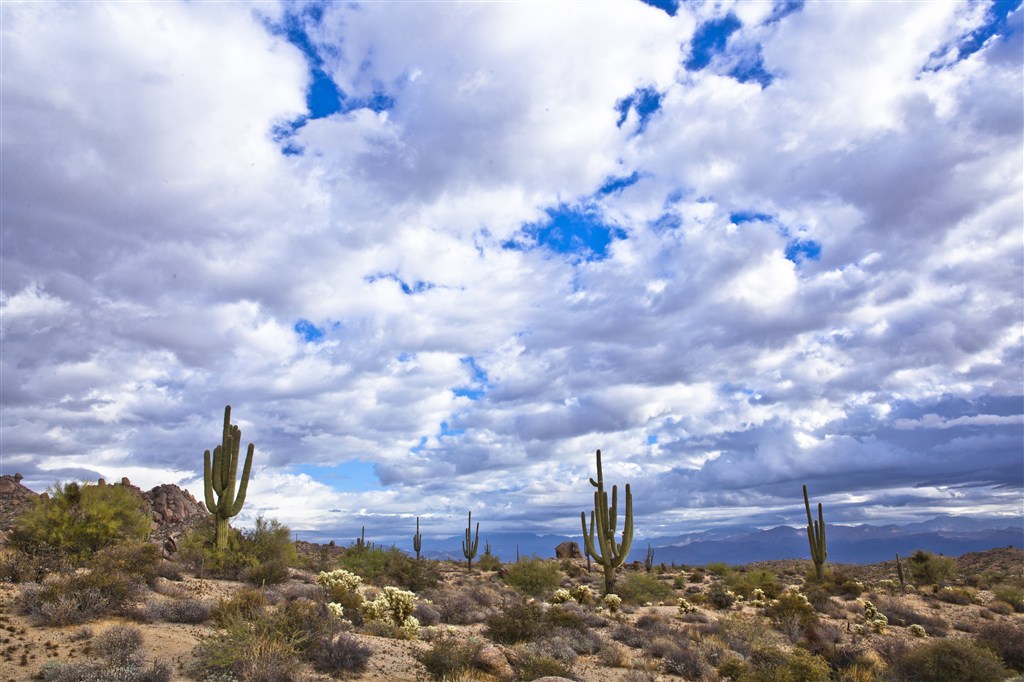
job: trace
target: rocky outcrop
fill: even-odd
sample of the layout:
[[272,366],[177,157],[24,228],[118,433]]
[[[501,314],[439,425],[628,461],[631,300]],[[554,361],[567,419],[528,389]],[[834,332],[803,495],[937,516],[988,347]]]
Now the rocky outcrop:
[[21,484],[22,474],[0,476],[0,535],[11,529],[16,519],[25,511],[31,508],[40,495]]

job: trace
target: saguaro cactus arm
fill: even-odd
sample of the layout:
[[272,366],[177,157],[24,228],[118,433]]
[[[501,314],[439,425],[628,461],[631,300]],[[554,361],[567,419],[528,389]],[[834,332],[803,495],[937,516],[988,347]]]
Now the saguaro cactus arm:
[[815,567],[816,577],[820,580],[824,578],[823,567],[827,558],[826,537],[822,506],[820,501],[817,506],[818,516],[817,521],[812,518],[806,485],[802,487],[806,513],[808,522],[807,531],[812,561]]
[[241,434],[239,427],[230,423],[231,409],[229,404],[225,409],[221,445],[215,447],[212,453],[208,450],[204,451],[204,495],[207,508],[216,518],[216,544],[220,549],[227,546],[228,519],[238,514],[244,505],[254,452],[254,444],[250,443],[248,447],[241,479],[238,483],[237,494],[235,488],[236,484]]

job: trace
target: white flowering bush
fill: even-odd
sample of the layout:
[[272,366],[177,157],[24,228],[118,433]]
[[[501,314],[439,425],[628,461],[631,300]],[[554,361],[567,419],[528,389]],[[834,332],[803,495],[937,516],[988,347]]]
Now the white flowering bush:
[[609,612],[616,613],[620,608],[623,600],[617,594],[609,593],[603,597],[602,602]]
[[562,588],[558,588],[553,594],[550,601],[554,604],[563,604],[573,599],[572,595],[569,590]]
[[364,603],[361,608],[365,617],[370,620],[381,621],[398,627],[404,636],[411,639],[417,636],[419,628],[419,621],[412,615],[415,609],[415,594],[392,586],[388,586],[383,588],[375,599]]

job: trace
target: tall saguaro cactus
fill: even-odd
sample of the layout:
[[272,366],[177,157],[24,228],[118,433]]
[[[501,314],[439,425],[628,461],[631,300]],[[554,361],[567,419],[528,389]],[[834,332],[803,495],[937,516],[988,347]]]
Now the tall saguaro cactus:
[[422,536],[420,532],[420,528],[419,517],[416,517],[416,532],[413,537],[413,547],[416,554],[416,559],[420,560],[421,556]]
[[827,556],[825,526],[823,519],[822,505],[819,501],[817,506],[818,516],[817,521],[812,518],[806,485],[802,486],[806,513],[808,522],[807,531],[812,560],[814,564],[816,577],[819,581],[823,579],[824,575],[823,569]]
[[591,557],[604,568],[605,580],[605,595],[612,591],[616,569],[622,565],[629,552],[633,537],[633,517],[632,498],[629,483],[625,487],[625,515],[620,543],[615,540],[617,517],[617,486],[613,485],[611,495],[611,505],[608,504],[608,495],[604,487],[600,449],[596,454],[598,476],[596,482],[592,477],[589,482],[597,489],[594,493],[594,509],[591,513],[589,532],[587,526],[585,512],[581,512],[581,520],[586,556]]
[[465,532],[465,539],[462,543],[463,553],[467,560],[468,571],[471,571],[472,560],[475,556],[478,550],[479,532],[479,522],[477,523],[475,536],[471,540],[472,519],[471,521],[471,510],[468,517],[468,526]]
[[228,520],[239,513],[244,503],[254,452],[254,444],[249,443],[241,479],[236,493],[236,483],[241,433],[239,427],[230,423],[231,406],[225,407],[222,443],[213,450],[212,459],[210,450],[204,451],[204,490],[207,509],[215,516],[215,544],[218,549],[226,549],[228,538]]

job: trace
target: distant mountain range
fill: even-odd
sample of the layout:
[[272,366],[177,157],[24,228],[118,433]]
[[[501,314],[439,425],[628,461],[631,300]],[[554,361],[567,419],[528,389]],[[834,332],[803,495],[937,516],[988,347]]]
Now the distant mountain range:
[[[1024,521],[981,519],[946,515],[913,524],[876,526],[870,525],[827,525],[828,560],[833,562],[864,564],[891,560],[896,553],[906,556],[919,549],[949,556],[1009,546],[1024,547]],[[781,526],[766,530],[734,527],[652,539],[650,543],[655,553],[655,562],[701,565],[713,562],[743,564],[761,561],[809,557],[806,530]],[[514,560],[518,551],[520,556],[553,557],[556,545],[571,540],[582,545],[582,538],[550,534],[542,535],[523,533],[494,533],[486,536],[481,534],[478,556],[483,554],[485,542],[490,543],[492,553],[506,561]],[[424,541],[424,554],[432,558],[462,559],[461,535]],[[628,560],[643,560],[648,545],[647,541],[635,540]]]

